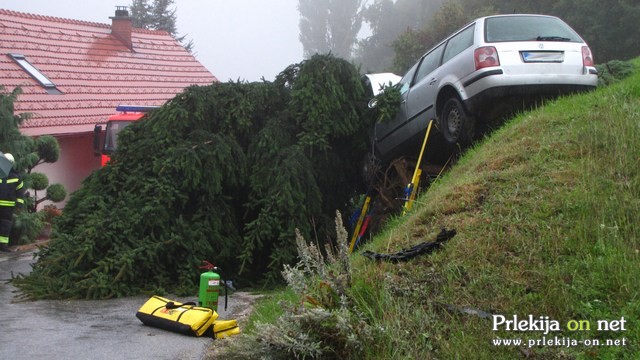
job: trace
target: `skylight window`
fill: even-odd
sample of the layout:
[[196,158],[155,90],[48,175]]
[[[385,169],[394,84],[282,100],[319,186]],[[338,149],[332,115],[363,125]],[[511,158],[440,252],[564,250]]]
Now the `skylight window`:
[[48,93],[53,94],[60,94],[59,90],[57,90],[56,85],[27,60],[24,55],[20,54],[8,54],[10,57],[35,79],[46,89]]

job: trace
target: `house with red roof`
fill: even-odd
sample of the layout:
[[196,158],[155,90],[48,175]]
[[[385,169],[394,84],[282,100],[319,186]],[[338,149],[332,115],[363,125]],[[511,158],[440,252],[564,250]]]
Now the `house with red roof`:
[[62,183],[69,193],[79,188],[82,180],[101,165],[93,150],[93,133],[95,125],[105,124],[108,117],[116,113],[116,106],[124,104],[147,106],[160,106],[191,85],[209,85],[218,80],[171,36],[167,32],[133,28],[132,19],[125,8],[119,7],[109,24],[97,23],[17,12],[0,9],[0,83],[8,93],[18,86],[22,91],[15,104],[15,113],[30,113],[32,117],[23,123],[20,131],[29,136],[51,135],[57,138],[61,149],[60,159],[55,163],[39,165],[35,170],[47,174],[51,183]]

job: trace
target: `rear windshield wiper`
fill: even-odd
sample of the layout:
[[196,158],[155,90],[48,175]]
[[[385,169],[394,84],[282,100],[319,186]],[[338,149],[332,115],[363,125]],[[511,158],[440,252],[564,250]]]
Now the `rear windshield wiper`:
[[539,36],[535,39],[538,41],[570,41],[571,39],[565,37],[555,36]]

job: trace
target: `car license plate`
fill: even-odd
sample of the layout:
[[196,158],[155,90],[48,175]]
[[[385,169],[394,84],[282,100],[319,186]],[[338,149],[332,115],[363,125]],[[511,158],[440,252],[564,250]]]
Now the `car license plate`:
[[522,51],[521,55],[524,62],[563,62],[564,58],[564,52],[560,51],[561,52],[555,51]]

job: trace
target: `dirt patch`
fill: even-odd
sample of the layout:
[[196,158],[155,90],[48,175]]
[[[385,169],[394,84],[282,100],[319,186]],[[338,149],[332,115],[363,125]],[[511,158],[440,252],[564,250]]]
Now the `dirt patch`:
[[[235,292],[229,296],[229,304],[231,308],[227,320],[236,319],[241,330],[243,329],[249,316],[253,310],[253,306],[257,300],[263,297],[265,295],[254,294],[247,292]],[[204,360],[220,359],[225,353],[230,345],[238,336],[232,336],[222,339],[215,339],[211,347],[207,351],[205,355]]]

